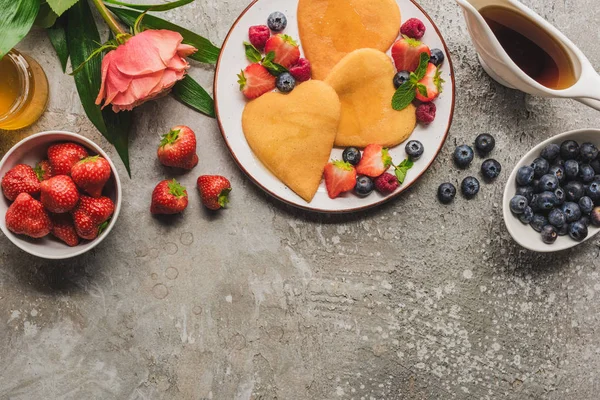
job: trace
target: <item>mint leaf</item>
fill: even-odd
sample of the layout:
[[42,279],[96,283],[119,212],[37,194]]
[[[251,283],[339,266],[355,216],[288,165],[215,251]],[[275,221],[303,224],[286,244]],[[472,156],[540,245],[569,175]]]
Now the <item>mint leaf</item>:
[[246,56],[251,63],[256,63],[261,61],[262,60],[262,56],[260,52],[250,43],[248,42],[244,42],[245,52]]
[[408,172],[413,166],[414,165],[413,161],[409,158],[408,158],[404,160],[397,166],[395,166],[395,174],[400,184],[403,184],[404,181]]
[[425,97],[428,97],[428,92],[426,87],[425,86],[425,85],[419,83],[416,87],[420,94]]
[[392,108],[395,110],[400,111],[404,109],[409,106],[416,96],[415,90],[415,86],[411,81],[407,81],[398,88],[394,94],[392,98]]
[[273,51],[269,51],[271,52],[267,53],[263,60],[263,63],[267,62],[271,62],[273,61],[275,56],[275,52]]
[[281,73],[288,72],[287,68],[286,68],[281,65],[274,62],[273,61],[275,57],[275,52],[271,50],[265,57],[262,62],[262,64],[272,75],[277,76],[281,74]]
[[424,52],[420,54],[420,58],[419,65],[415,71],[416,72],[414,72],[416,76],[418,81],[422,80],[425,77],[428,65],[430,60],[430,56],[426,53]]

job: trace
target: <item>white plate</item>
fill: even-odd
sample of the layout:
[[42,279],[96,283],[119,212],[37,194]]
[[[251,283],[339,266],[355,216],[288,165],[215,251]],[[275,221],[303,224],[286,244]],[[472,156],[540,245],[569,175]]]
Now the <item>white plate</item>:
[[[365,198],[360,198],[350,193],[334,199],[329,199],[323,181],[311,203],[306,202],[275,177],[256,157],[251,150],[242,131],[241,118],[246,101],[239,89],[237,74],[249,64],[244,53],[243,42],[248,40],[248,27],[255,25],[265,25],[270,12],[281,11],[287,16],[288,24],[285,33],[299,40],[296,15],[297,11],[297,0],[255,0],[238,18],[233,25],[224,42],[216,68],[214,90],[216,114],[223,137],[233,157],[241,169],[259,186],[273,196],[289,204],[305,209],[321,212],[336,213],[356,211],[376,206],[397,196],[415,182],[429,167],[443,146],[449,131],[453,115],[455,94],[453,68],[446,45],[438,29],[423,9],[411,0],[396,0],[400,7],[403,21],[415,17],[423,21],[426,27],[426,33],[422,40],[431,48],[439,48],[444,52],[445,61],[442,67],[442,78],[446,81],[443,92],[436,101],[437,113],[435,121],[427,127],[417,126],[410,139],[422,141],[425,149],[424,154],[409,172],[403,185],[393,195],[383,196],[376,192]],[[397,164],[406,157],[404,143],[389,150],[393,159]],[[334,148],[331,155],[331,159],[341,159],[342,149]]]
[[[554,244],[549,245],[544,243],[541,238],[541,234],[537,232],[529,225],[521,223],[518,217],[514,216],[510,210],[510,200],[515,195],[517,187],[516,180],[516,175],[519,168],[526,165],[530,165],[535,158],[539,157],[541,150],[549,144],[554,143],[559,145],[566,140],[575,140],[580,144],[586,142],[595,143],[598,147],[600,144],[600,130],[594,129],[582,129],[567,132],[557,135],[540,143],[528,152],[517,164],[511,174],[505,187],[503,199],[503,215],[507,229],[515,241],[525,248],[537,252],[553,252],[567,249],[583,243],[575,241],[568,236],[559,236]],[[599,232],[600,229],[591,225],[588,228],[588,235],[584,241],[587,241]]]

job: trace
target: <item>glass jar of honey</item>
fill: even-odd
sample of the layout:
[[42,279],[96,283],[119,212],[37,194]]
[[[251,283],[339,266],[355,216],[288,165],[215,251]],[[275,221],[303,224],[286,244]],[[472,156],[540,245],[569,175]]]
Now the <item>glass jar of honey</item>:
[[29,56],[20,53],[13,49],[0,60],[0,130],[13,130],[25,128],[37,121],[46,109],[49,94],[47,77],[39,64]]

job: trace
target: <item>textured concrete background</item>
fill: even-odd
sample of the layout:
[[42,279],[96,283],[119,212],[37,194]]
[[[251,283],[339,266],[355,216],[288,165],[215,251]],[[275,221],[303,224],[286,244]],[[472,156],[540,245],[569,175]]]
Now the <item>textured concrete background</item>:
[[[452,53],[457,79],[457,107],[450,138],[431,170],[400,199],[378,209],[356,215],[330,217],[301,212],[279,204],[257,189],[234,165],[219,134],[216,122],[193,112],[169,97],[137,108],[131,148],[133,179],[124,178],[124,207],[115,230],[94,252],[67,262],[48,262],[24,254],[0,234],[0,399],[544,399],[597,399],[600,386],[600,239],[591,240],[573,250],[554,255],[538,255],[522,249],[512,241],[503,224],[500,203],[504,183],[515,162],[535,143],[568,129],[600,126],[600,114],[574,102],[536,98],[505,89],[489,79],[478,64],[458,7],[452,0],[421,0],[421,5],[437,20]],[[175,124],[189,124],[199,135],[200,167],[179,179],[192,188],[199,173],[220,173],[230,177],[234,187],[231,208],[214,216],[204,211],[193,196],[185,215],[169,219],[152,218],[148,211],[150,194],[156,182],[168,176],[154,156],[159,135]],[[1,149],[34,132],[51,129],[71,130],[95,140],[117,157],[84,116],[71,77],[63,75],[44,32],[34,32],[18,47],[36,57],[50,76],[52,93],[49,110],[35,126],[22,132],[0,134]],[[505,168],[497,183],[485,186],[472,202],[459,198],[450,206],[439,205],[434,196],[439,182],[458,182],[467,173],[454,169],[449,158],[455,144],[469,143],[484,130],[495,134],[498,145],[493,154]],[[530,0],[525,2],[561,29],[600,67],[600,8],[596,0]],[[200,0],[168,16],[221,44],[233,19],[246,7],[248,0]],[[199,65],[190,72],[209,88],[213,70]]]

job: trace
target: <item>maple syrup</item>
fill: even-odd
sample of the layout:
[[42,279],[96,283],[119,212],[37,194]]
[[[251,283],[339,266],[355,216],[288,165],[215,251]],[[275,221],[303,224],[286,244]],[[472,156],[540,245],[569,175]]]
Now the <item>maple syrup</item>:
[[558,90],[569,88],[574,85],[577,80],[572,61],[564,46],[558,42],[540,26],[526,16],[501,6],[486,6],[479,11],[503,48],[512,60],[523,72],[542,85],[548,88]]

